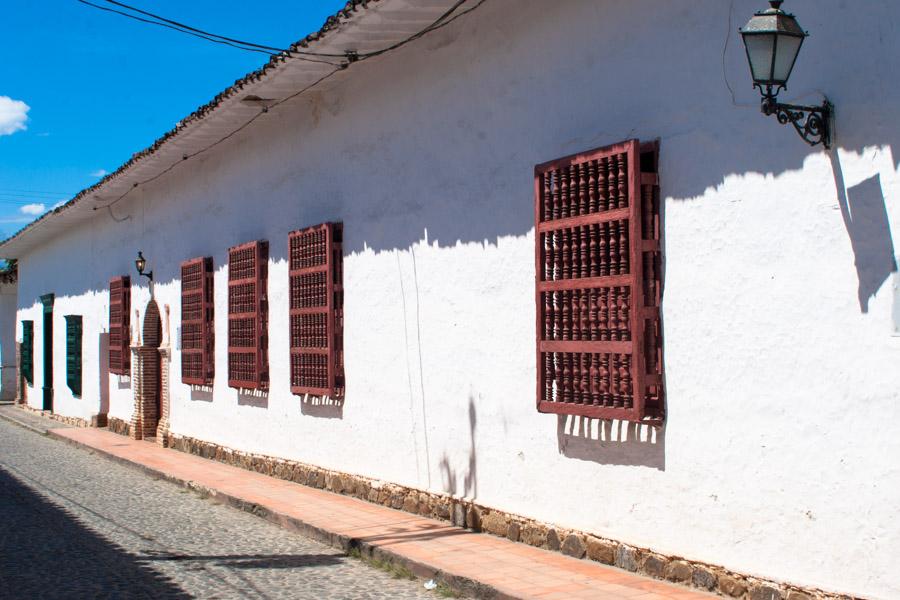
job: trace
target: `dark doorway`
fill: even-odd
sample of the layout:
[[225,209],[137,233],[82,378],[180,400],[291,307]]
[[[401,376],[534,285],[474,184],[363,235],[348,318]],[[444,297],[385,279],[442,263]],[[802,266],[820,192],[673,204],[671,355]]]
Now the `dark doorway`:
[[53,411],[53,314],[54,294],[50,293],[40,297],[43,307],[43,410]]

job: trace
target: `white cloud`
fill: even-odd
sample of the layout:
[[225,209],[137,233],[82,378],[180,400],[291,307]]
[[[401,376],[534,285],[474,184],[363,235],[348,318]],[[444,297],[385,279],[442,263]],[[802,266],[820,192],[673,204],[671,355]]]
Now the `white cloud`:
[[32,203],[20,207],[20,212],[27,215],[39,215],[45,212],[46,208],[45,204],[41,203]]
[[51,209],[55,209],[60,207],[65,204],[66,204],[67,200],[61,200],[53,205],[51,208]]
[[10,135],[18,131],[26,129],[27,114],[30,108],[26,103],[18,100],[14,100],[7,96],[0,96],[0,136],[5,135]]
[[99,169],[89,174],[93,177],[101,178],[108,174],[108,173],[109,172],[104,169]]

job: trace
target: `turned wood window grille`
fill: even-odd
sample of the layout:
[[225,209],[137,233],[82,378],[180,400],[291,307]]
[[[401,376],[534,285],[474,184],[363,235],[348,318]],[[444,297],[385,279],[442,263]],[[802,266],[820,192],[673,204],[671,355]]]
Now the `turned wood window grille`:
[[269,384],[268,361],[268,310],[267,287],[268,241],[256,241],[230,248],[228,272],[228,386],[240,389],[267,390]]
[[658,145],[654,143],[641,145],[636,139],[545,163],[535,167],[537,388],[537,407],[540,412],[654,423],[663,420],[662,353],[660,322],[661,283],[659,197],[657,166]]
[[130,278],[126,276],[111,278],[109,285],[109,369],[110,373],[121,375],[130,375]]
[[288,238],[290,306],[290,368],[291,390],[293,394],[344,398],[343,341],[342,233],[342,223],[327,223],[290,233]]
[[81,396],[82,388],[82,316],[78,315],[66,315],[66,381],[69,388],[75,396]]
[[20,349],[20,367],[22,376],[28,384],[33,385],[34,383],[33,367],[34,341],[34,328],[32,320],[22,320],[22,343]]
[[214,378],[214,326],[213,267],[212,257],[203,257],[189,260],[181,263],[181,374],[183,383],[193,385],[212,386]]

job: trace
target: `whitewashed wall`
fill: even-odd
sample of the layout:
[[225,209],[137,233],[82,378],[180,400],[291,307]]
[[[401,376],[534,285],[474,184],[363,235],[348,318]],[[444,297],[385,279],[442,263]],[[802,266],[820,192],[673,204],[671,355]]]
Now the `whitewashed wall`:
[[[99,375],[100,337],[107,327],[107,280],[130,272],[137,249],[143,250],[158,281],[156,297],[171,308],[173,328],[180,322],[178,268],[183,259],[212,254],[216,265],[216,379],[212,393],[172,384],[171,427],[175,433],[427,489],[454,492],[506,510],[748,573],[884,599],[900,595],[900,574],[892,565],[899,550],[900,442],[892,427],[900,417],[900,338],[892,337],[890,277],[896,258],[890,231],[900,231],[900,188],[895,151],[900,83],[888,74],[900,69],[899,4],[883,0],[845,14],[838,0],[790,2],[812,36],[805,45],[787,98],[815,102],[824,90],[837,106],[837,150],[807,148],[791,130],[760,114],[735,29],[765,3],[736,1],[731,26],[727,1],[525,3],[491,0],[469,18],[396,53],[355,66],[352,79],[329,93],[313,94],[273,111],[220,148],[140,190],[113,208],[120,224],[105,216],[21,260],[19,319],[35,318],[35,383],[40,386],[40,293],[56,291],[57,347],[65,348],[61,314],[84,313],[84,398],[73,400],[64,385],[64,352],[57,352],[57,411],[81,417],[98,412],[106,385],[111,416],[130,419],[132,402],[129,383]],[[660,140],[665,236],[664,332],[668,419],[663,431],[637,430],[622,424],[581,424],[534,412],[533,164],[630,137]],[[304,406],[288,389],[287,231],[328,220],[345,222],[345,327],[347,398],[343,408]],[[227,387],[226,247],[262,237],[270,241],[270,394],[249,398]],[[133,306],[143,311],[148,289],[134,287]]]

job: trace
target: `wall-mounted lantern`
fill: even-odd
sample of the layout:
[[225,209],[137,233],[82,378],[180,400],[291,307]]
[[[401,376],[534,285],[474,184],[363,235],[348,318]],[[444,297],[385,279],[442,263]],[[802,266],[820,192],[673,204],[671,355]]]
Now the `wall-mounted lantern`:
[[138,256],[135,261],[136,268],[139,275],[147,277],[151,281],[153,281],[153,272],[151,271],[144,273],[144,270],[146,266],[146,260],[143,256],[142,251],[138,251]]
[[770,0],[770,8],[755,14],[741,31],[755,88],[759,88],[762,95],[762,112],[768,116],[775,115],[780,124],[791,123],[806,142],[813,146],[822,143],[828,149],[831,145],[831,133],[830,120],[834,109],[827,99],[821,106],[806,106],[777,103],[777,94],[785,88],[804,39],[808,34],[802,30],[795,17],[781,10],[782,0]]

